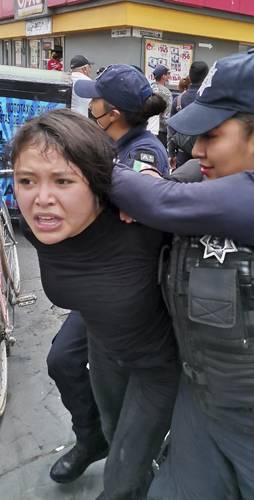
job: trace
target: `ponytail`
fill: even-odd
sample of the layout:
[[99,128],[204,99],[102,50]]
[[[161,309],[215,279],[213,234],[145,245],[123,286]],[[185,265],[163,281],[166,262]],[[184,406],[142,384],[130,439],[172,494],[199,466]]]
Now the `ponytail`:
[[158,115],[166,110],[167,105],[164,99],[160,96],[156,94],[152,94],[145,102],[142,109],[137,112],[133,112],[121,111],[124,115],[126,121],[129,126],[145,125],[149,118],[155,115]]

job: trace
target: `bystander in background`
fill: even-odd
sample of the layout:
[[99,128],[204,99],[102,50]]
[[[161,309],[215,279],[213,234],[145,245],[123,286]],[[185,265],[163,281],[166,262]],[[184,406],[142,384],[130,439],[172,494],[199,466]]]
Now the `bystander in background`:
[[[167,120],[170,116],[172,103],[172,96],[171,92],[166,85],[169,79],[170,75],[169,69],[163,65],[159,65],[154,69],[153,73],[155,80],[152,84],[152,89],[154,94],[160,95],[166,103],[166,108],[159,116],[159,126],[158,137],[160,141],[161,141],[165,148],[167,148]],[[151,132],[155,133],[155,129]]]
[[71,59],[70,63],[71,75],[73,86],[71,108],[72,110],[80,113],[87,117],[88,117],[89,113],[89,107],[90,99],[85,99],[81,98],[76,94],[74,89],[74,85],[77,80],[91,80],[92,67],[91,67],[93,63],[88,60],[85,56],[81,55],[76,55]]

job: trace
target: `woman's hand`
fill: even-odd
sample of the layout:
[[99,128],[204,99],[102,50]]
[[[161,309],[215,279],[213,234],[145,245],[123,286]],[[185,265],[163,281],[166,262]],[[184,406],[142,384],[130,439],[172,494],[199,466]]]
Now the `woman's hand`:
[[124,212],[120,211],[119,216],[120,214],[120,220],[128,224],[135,222],[137,221],[130,216]]

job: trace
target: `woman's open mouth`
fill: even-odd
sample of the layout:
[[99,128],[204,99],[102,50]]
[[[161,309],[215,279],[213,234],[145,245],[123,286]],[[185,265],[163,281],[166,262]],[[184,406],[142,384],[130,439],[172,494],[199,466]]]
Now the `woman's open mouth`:
[[61,226],[62,222],[62,218],[59,217],[55,215],[39,215],[41,214],[34,216],[34,221],[36,226],[38,230],[43,231],[53,231],[57,229]]

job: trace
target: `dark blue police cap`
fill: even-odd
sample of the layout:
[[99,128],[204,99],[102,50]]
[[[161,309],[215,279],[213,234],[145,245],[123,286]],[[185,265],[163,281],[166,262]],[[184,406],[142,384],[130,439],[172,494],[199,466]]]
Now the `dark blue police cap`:
[[152,90],[148,81],[144,75],[134,67],[123,64],[115,64],[107,67],[100,76],[99,75],[95,81],[81,79],[76,81],[74,88],[75,93],[82,98],[102,98],[120,110],[134,112],[140,110],[143,106],[148,97],[152,95]]
[[166,75],[170,73],[169,68],[164,65],[160,65],[162,64],[156,66],[153,72],[154,77],[156,78],[160,78],[164,75]]
[[239,112],[246,113],[254,113],[254,48],[245,53],[240,53],[221,59],[214,63],[198,91],[195,101],[186,107],[168,120],[168,125],[178,132],[189,135],[197,135],[202,134],[216,127]]

